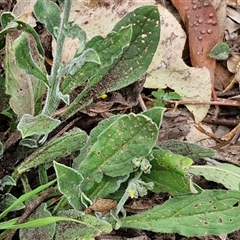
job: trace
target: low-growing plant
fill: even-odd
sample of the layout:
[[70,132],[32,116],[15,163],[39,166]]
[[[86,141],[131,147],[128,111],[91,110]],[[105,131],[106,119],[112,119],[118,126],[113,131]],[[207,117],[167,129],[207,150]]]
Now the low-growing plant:
[[[11,176],[6,176],[1,180],[0,191],[1,214],[0,219],[1,238],[12,235],[11,229],[20,229],[19,234],[20,239],[34,239],[41,231],[41,239],[92,239],[104,232],[109,232],[120,227],[137,228],[166,233],[177,233],[187,236],[219,235],[231,232],[239,228],[239,208],[237,204],[240,198],[239,185],[239,168],[226,164],[211,166],[193,166],[194,161],[200,158],[214,156],[214,151],[191,144],[174,141],[169,141],[156,145],[163,115],[164,108],[156,107],[138,114],[118,114],[102,121],[88,134],[83,130],[76,128],[48,140],[48,134],[78,111],[89,105],[93,100],[101,95],[124,87],[136,81],[147,69],[158,45],[160,34],[160,22],[158,9],[154,6],[144,6],[136,9],[121,19],[106,37],[97,36],[87,42],[85,31],[68,19],[72,0],[60,0],[63,11],[61,18],[60,8],[51,0],[37,0],[34,9],[34,13],[37,19],[44,24],[57,43],[51,73],[47,74],[44,65],[44,51],[38,35],[30,25],[19,20],[12,13],[3,13],[1,17],[2,30],[0,34],[1,48],[5,47],[5,71],[6,93],[11,95],[10,106],[20,119],[17,128],[22,134],[21,144],[34,150],[18,165]],[[174,196],[163,204],[133,216],[127,216],[124,207],[127,199],[145,196],[149,190],[155,193],[164,192]],[[64,65],[61,63],[64,39],[67,37],[78,38],[81,44],[73,59]],[[223,184],[228,190],[203,190],[192,181],[192,174],[202,175],[208,179]],[[118,201],[109,211],[93,210],[93,215],[88,214],[89,207],[101,199],[111,199]],[[24,173],[33,168],[38,168],[40,186],[33,190],[29,189],[28,182]],[[26,193],[17,199],[8,190],[21,178]],[[69,156],[74,160],[72,166],[66,166],[54,160]],[[23,216],[7,220],[8,213],[25,208]],[[55,117],[54,111],[58,109],[60,101],[65,102],[67,106],[59,116]],[[49,181],[47,169],[53,165],[57,179]],[[70,101],[69,95],[77,88],[82,89],[78,95]],[[37,197],[40,192],[47,188],[52,190]],[[4,154],[2,145],[0,145],[0,154]],[[46,92],[46,101],[42,98]],[[25,90],[26,82],[29,87]]]
[[162,89],[157,90],[159,91],[153,91],[152,94],[156,99],[155,103],[154,101],[154,106],[157,107],[165,107],[166,105],[169,101],[173,101],[180,100],[181,98],[181,97],[178,93],[174,92],[166,92]]

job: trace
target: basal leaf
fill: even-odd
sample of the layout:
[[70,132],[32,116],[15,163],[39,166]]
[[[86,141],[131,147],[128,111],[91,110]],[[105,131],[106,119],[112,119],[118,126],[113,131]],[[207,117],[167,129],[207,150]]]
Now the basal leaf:
[[[40,235],[42,239],[52,239],[54,235],[55,231],[56,223],[54,222],[45,226],[33,228],[26,228],[20,229],[19,235],[21,240],[37,239]],[[42,203],[30,216],[27,221],[31,220],[44,218],[48,218],[52,217],[51,213],[47,210],[47,205],[46,203]]]
[[55,238],[59,240],[74,239],[93,239],[97,236],[104,232],[104,233],[108,233],[111,232],[112,228],[111,224],[106,221],[102,220],[101,219],[91,215],[85,214],[79,211],[73,210],[71,208],[71,210],[59,212],[58,214],[67,218],[76,219],[76,222],[68,222],[68,224],[65,223],[67,222],[59,222],[57,225]]
[[124,176],[132,172],[134,167],[132,159],[148,155],[156,142],[158,133],[158,129],[155,123],[153,123],[151,119],[142,115],[128,114],[130,115],[124,115],[116,120],[97,137],[97,141],[93,144],[86,158],[80,163],[79,170],[84,178],[84,182],[83,186],[87,188],[87,183],[91,186],[93,181],[100,183],[104,174],[113,177]]
[[41,164],[47,163],[52,161],[59,157],[64,157],[69,155],[73,152],[80,150],[85,143],[87,138],[87,136],[85,132],[79,129],[76,128],[66,133],[62,136],[58,138],[46,143],[41,147],[40,147],[24,161],[16,168],[13,174],[17,178],[24,172],[31,168],[39,166]]
[[167,233],[177,233],[188,237],[195,236],[220,235],[229,233],[239,229],[240,227],[240,208],[237,206],[240,199],[240,191],[212,190],[202,191],[202,194],[192,195],[187,195],[180,197],[175,197],[167,201],[163,204],[155,207],[142,213],[126,217],[121,219],[122,223],[121,227],[134,228],[156,232]]
[[[108,71],[109,67],[118,56],[122,53],[124,48],[128,45],[131,39],[132,35],[132,29],[131,25],[122,29],[118,32],[114,32],[110,33],[104,38],[100,36],[97,36],[90,40],[86,45],[86,49],[94,49],[98,54],[103,67],[101,70],[100,66],[96,68],[94,63],[88,62],[73,76],[68,76],[64,81],[61,86],[61,88],[64,93],[68,93],[81,84],[86,81],[94,77],[92,81],[96,83],[101,80],[102,76]],[[92,70],[94,67],[95,71]],[[91,84],[91,86],[93,85],[95,84]]]
[[[97,74],[93,76],[92,72],[90,72],[91,76],[85,89],[85,91],[80,94],[63,114],[61,118],[65,119],[74,114],[78,109],[82,108],[91,103],[94,97],[96,97],[104,93],[113,91],[124,87],[136,81],[147,69],[151,62],[159,41],[160,35],[160,21],[158,9],[154,6],[143,6],[129,13],[114,27],[113,32],[118,32],[131,25],[132,27],[132,34],[130,43],[124,49],[119,57],[113,61],[111,65],[106,68],[101,68]],[[93,47],[100,55],[102,51],[99,51]],[[111,45],[116,45],[111,42]],[[104,64],[104,60],[101,60]]]

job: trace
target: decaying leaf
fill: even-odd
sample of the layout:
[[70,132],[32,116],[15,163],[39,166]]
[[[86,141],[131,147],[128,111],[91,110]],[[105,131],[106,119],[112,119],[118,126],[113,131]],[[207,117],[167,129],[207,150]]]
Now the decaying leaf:
[[214,80],[214,74],[216,62],[214,59],[210,59],[208,55],[212,48],[216,45],[220,38],[220,29],[214,6],[210,2],[209,0],[205,1],[185,1],[184,4],[178,0],[172,0],[172,2],[178,10],[181,17],[186,27],[188,35],[189,45],[191,60],[192,65],[198,67],[207,67],[210,72],[212,81]]

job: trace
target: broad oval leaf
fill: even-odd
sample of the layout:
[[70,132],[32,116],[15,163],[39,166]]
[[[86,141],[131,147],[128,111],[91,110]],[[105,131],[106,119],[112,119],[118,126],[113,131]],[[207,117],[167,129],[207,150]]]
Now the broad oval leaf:
[[83,186],[87,188],[87,183],[90,187],[93,181],[100,183],[104,174],[113,177],[125,176],[133,171],[134,167],[132,159],[148,155],[156,142],[158,134],[158,129],[155,123],[149,118],[143,115],[130,114],[121,116],[102,132],[99,135],[96,142],[92,146],[86,158],[80,163],[79,170],[84,178],[84,182]]

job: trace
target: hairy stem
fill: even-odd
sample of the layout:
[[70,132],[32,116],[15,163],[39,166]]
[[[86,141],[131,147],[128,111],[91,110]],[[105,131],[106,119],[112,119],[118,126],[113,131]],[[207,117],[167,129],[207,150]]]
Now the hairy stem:
[[72,1],[73,0],[65,0],[64,3],[64,9],[63,16],[61,19],[60,27],[58,33],[56,47],[56,49],[53,61],[53,65],[51,70],[51,74],[49,77],[49,86],[50,84],[47,94],[46,103],[44,106],[43,111],[42,113],[49,116],[56,110],[59,104],[60,100],[59,95],[58,97],[59,89],[59,81],[58,72],[61,64],[63,48],[64,43],[65,39],[65,36],[63,32],[64,28],[64,24],[66,24],[67,23],[69,18]]

